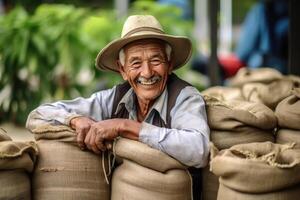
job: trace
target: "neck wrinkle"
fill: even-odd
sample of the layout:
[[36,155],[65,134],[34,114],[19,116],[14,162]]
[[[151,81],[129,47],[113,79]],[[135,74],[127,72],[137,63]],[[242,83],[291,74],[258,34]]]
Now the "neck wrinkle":
[[148,113],[150,109],[154,102],[155,101],[143,101],[139,99],[138,100],[138,106],[137,110],[139,122],[140,120],[142,121],[144,120]]

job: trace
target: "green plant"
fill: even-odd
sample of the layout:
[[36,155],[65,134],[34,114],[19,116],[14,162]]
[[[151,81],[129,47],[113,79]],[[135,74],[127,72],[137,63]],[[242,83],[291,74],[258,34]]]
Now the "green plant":
[[0,105],[0,121],[8,119],[18,123],[23,123],[29,111],[42,102],[51,99],[64,98],[69,97],[72,92],[80,93],[82,88],[73,78],[83,66],[90,62],[88,57],[82,49],[86,45],[80,40],[78,28],[81,18],[87,13],[82,9],[76,9],[72,6],[56,5],[57,6],[41,5],[31,17],[23,8],[18,7],[8,14],[0,19],[0,43],[1,67],[0,88],[1,98]]

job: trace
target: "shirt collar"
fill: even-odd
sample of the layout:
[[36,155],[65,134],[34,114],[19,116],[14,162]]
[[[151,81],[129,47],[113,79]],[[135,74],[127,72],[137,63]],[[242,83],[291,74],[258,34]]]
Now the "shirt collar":
[[[146,116],[145,121],[146,121],[150,120],[151,116],[155,114],[155,110],[160,116],[162,120],[163,119],[166,124],[167,107],[168,93],[167,88],[166,86],[164,90],[162,93],[156,100],[149,111],[148,115]],[[122,98],[117,107],[115,114],[117,114],[120,110],[122,106],[121,105],[123,104],[129,113],[129,114],[133,114],[135,119],[136,119],[136,107],[137,102],[135,102],[136,98],[136,94],[135,94],[133,89],[131,87],[125,94]]]

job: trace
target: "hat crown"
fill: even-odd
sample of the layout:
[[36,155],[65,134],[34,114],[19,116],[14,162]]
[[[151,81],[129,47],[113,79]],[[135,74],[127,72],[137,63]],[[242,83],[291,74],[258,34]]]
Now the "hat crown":
[[123,26],[122,32],[121,36],[122,38],[127,37],[133,34],[134,33],[145,30],[146,29],[150,29],[155,32],[165,33],[161,25],[157,19],[154,16],[150,15],[134,15],[129,17],[128,17]]

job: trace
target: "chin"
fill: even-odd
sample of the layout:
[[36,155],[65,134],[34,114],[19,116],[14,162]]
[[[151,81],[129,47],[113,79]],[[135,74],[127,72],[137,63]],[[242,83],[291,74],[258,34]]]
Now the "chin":
[[157,87],[157,85],[154,89],[152,85],[151,87],[136,87],[134,88],[135,92],[139,99],[146,101],[152,101],[159,97],[162,93],[163,91],[162,86]]

